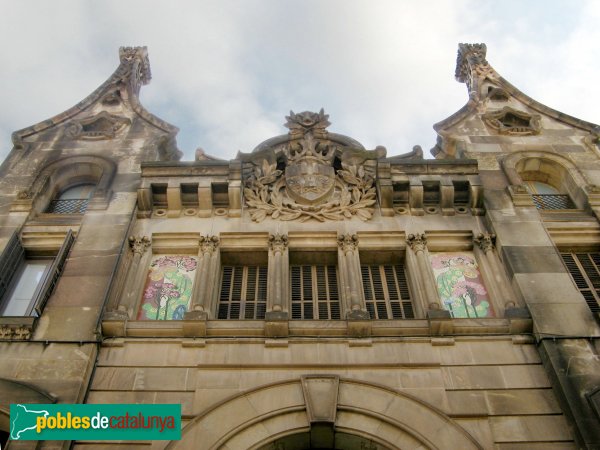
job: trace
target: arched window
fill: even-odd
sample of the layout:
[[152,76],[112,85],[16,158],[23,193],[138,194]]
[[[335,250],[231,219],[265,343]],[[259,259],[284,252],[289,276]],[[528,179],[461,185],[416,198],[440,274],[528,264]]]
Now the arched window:
[[51,201],[46,212],[48,213],[61,214],[82,214],[87,210],[88,203],[96,188],[96,185],[91,183],[85,183],[72,186],[60,192],[58,196]]
[[532,196],[532,199],[537,209],[544,210],[571,209],[575,209],[576,207],[568,194],[560,191],[555,187],[550,184],[541,181],[524,179],[524,183],[528,188]]
[[560,155],[547,152],[535,151],[526,151],[512,154],[506,157],[502,164],[505,172],[512,186],[526,186],[536,207],[541,210],[583,209],[585,200],[582,195],[582,189],[586,182],[573,163]]

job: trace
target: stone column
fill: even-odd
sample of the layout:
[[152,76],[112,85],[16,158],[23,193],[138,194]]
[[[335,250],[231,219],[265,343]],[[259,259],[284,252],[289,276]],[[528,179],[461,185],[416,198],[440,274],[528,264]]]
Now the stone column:
[[[479,248],[485,257],[480,269],[486,275],[487,287],[491,292],[493,297],[509,315],[514,314],[522,308],[517,308],[516,298],[505,275],[504,270],[495,251],[495,242],[496,238],[495,234],[484,233],[480,233],[472,240]],[[524,313],[521,310],[519,314]]]
[[406,240],[407,244],[414,251],[417,262],[418,275],[416,278],[420,284],[419,289],[421,293],[429,315],[434,311],[442,311],[438,293],[431,272],[431,266],[429,261],[425,252],[427,248],[427,239],[425,234],[409,234]]
[[147,262],[145,256],[150,254],[145,251],[151,246],[151,239],[146,236],[130,236],[128,240],[130,248],[133,254],[132,260],[127,272],[125,285],[127,289],[122,298],[118,307],[118,311],[126,314],[129,319],[135,319],[135,314],[134,309],[138,299],[141,295],[141,290],[147,274],[146,268],[147,264],[143,264],[142,261]]
[[277,234],[269,235],[268,287],[267,300],[268,311],[266,316],[270,319],[275,319],[286,320],[289,318],[287,301],[289,296],[288,293],[288,274],[289,270],[288,239],[287,235]]
[[343,235],[339,235],[337,240],[339,249],[338,255],[340,280],[341,286],[346,298],[346,305],[349,299],[350,305],[350,309],[345,316],[349,319],[360,319],[362,320],[370,318],[364,303],[364,295],[361,281],[362,277],[360,267],[360,262],[358,252],[358,235],[348,233]]
[[210,311],[212,310],[213,296],[217,282],[217,277],[219,266],[218,249],[220,240],[217,236],[201,236],[199,242],[198,266],[195,274],[193,300],[191,308],[184,316],[184,320],[207,320],[210,316]]

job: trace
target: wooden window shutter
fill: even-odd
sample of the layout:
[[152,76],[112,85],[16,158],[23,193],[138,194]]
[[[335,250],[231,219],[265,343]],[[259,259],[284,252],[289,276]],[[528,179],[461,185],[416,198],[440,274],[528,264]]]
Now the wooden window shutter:
[[33,310],[38,317],[40,316],[45,305],[53,292],[62,272],[70,250],[75,240],[72,230],[69,230],[61,247],[51,266],[40,283],[34,295]]
[[372,319],[401,319],[414,318],[414,311],[406,279],[404,266],[400,265],[363,265],[361,268],[363,287],[365,294],[365,300],[367,309]]
[[268,270],[266,266],[223,266],[222,271],[221,289],[217,314],[217,319],[264,319],[266,310],[267,282],[267,278]]
[[314,265],[295,265],[290,267],[291,283],[291,295],[292,319],[320,319],[324,320],[331,319],[336,320],[341,318],[341,312],[338,287],[337,274],[337,270],[335,266]]
[[577,287],[584,298],[590,310],[595,313],[600,313],[600,253],[595,252],[593,253],[561,253],[562,258]]
[[0,256],[0,299],[2,299],[6,294],[10,286],[10,284],[15,273],[19,267],[23,262],[25,258],[25,251],[16,232],[15,231],[7,243],[7,244],[3,252]]

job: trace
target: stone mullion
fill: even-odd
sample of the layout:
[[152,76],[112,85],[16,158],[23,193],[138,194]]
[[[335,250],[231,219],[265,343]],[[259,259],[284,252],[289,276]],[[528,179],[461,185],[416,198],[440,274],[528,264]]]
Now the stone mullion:
[[134,318],[134,310],[139,296],[141,296],[141,292],[147,273],[144,269],[148,266],[149,258],[152,253],[145,251],[150,247],[151,241],[148,237],[129,237],[129,244],[130,248],[133,253],[133,257],[128,269],[125,286],[130,288],[125,294],[118,307],[119,311],[127,313],[127,316],[132,319]]
[[368,318],[368,314],[366,310],[361,280],[360,263],[358,252],[358,235],[345,234],[338,237],[339,252],[338,253],[340,273],[340,281],[342,281],[346,297],[346,301],[350,299],[350,310],[345,314],[349,318],[359,318],[363,319]]
[[277,315],[281,315],[285,313],[289,310],[287,303],[288,296],[287,281],[287,272],[286,268],[289,264],[288,239],[286,235],[275,234],[269,236],[268,277],[268,289],[267,306],[268,312]]
[[407,239],[407,243],[414,253],[417,261],[418,273],[417,279],[419,280],[421,290],[425,295],[425,302],[428,309],[440,309],[441,305],[431,269],[431,266],[426,253],[427,247],[427,242],[425,234],[410,234]]
[[500,263],[497,255],[495,251],[495,234],[481,233],[475,237],[474,242],[484,256],[483,261],[485,264],[481,265],[482,273],[489,275],[486,277],[487,287],[492,292],[493,298],[501,302],[500,308],[516,307],[516,300],[514,294],[508,285],[508,281],[504,279],[503,274],[504,270]]
[[214,267],[218,260],[215,255],[218,251],[219,241],[218,237],[214,236],[200,237],[199,266],[195,278],[194,287],[193,302],[191,310],[201,313],[206,313],[201,315],[209,316],[211,295],[215,281],[211,275],[215,272]]

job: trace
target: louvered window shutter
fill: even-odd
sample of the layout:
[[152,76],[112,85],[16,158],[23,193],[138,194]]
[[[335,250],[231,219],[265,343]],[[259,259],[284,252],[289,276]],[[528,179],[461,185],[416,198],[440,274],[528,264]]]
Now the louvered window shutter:
[[55,259],[39,285],[34,295],[33,310],[38,317],[40,316],[45,305],[53,292],[62,272],[70,250],[75,240],[72,230],[69,230],[61,247]]
[[577,287],[584,298],[588,306],[593,313],[600,313],[600,253],[596,252],[594,253],[561,253],[562,258],[574,281]]
[[341,314],[337,278],[337,270],[335,266],[313,265],[295,265],[290,267],[291,281],[291,293],[292,319],[321,319],[323,320],[332,319],[336,320],[341,318]]
[[268,270],[266,266],[223,266],[222,273],[221,289],[217,314],[218,319],[264,319],[266,310],[267,282],[267,278]]
[[366,307],[372,319],[401,319],[414,318],[414,311],[406,279],[405,270],[402,265],[362,265],[361,269],[363,285],[365,296]]
[[21,244],[17,233],[15,231],[9,240],[0,258],[0,299],[3,299],[9,288],[14,275],[19,267],[24,262],[25,256],[25,251]]

